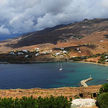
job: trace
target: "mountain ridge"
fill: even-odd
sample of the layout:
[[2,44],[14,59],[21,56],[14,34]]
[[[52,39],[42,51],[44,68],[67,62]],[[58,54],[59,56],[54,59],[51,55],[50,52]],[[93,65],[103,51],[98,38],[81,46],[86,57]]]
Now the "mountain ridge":
[[[52,28],[49,28],[39,31],[28,33],[14,39],[12,39],[2,42],[0,42],[0,52],[8,52],[12,50],[20,50],[22,49],[33,50],[33,49],[38,47],[43,49],[48,48],[52,49],[58,47],[70,47],[75,46],[79,47],[81,45],[84,52],[84,46],[82,45],[87,45],[89,44],[94,45],[96,46],[95,50],[93,49],[87,49],[87,47],[86,46],[85,53],[89,52],[88,51],[92,53],[92,54],[96,53],[99,53],[100,50],[100,53],[107,52],[108,47],[108,38],[107,40],[108,32],[108,18],[105,19],[91,19],[93,20],[84,19],[83,21],[79,22],[77,22],[65,25],[59,25]],[[82,54],[77,54],[80,55]],[[84,55],[83,53],[82,55]],[[96,51],[97,49],[97,52]]]

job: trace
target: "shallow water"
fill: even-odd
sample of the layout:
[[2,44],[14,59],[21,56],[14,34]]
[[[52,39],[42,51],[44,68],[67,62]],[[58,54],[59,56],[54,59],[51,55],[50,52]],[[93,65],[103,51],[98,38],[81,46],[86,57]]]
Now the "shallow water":
[[60,65],[57,63],[48,63],[30,64],[0,64],[0,89],[8,89],[13,88],[11,89],[22,88],[26,89],[31,88],[48,88],[65,87],[71,87],[78,86],[80,85],[80,81],[87,78],[91,75],[93,78],[93,80],[88,82],[88,85],[93,85],[102,84],[107,82],[106,79],[108,79],[108,67],[104,66],[97,65],[93,64],[79,63],[72,63],[67,62],[63,63],[63,70],[61,71],[59,71]]

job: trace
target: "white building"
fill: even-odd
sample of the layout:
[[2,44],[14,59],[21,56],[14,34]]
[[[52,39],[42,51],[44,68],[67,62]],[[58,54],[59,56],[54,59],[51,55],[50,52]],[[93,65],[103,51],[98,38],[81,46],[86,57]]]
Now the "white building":
[[35,49],[37,53],[38,52],[40,51],[40,48],[37,48]]
[[36,53],[35,56],[39,56],[39,53]]
[[106,59],[105,62],[108,62],[108,59]]
[[15,55],[14,51],[12,51],[8,53],[11,55]]
[[58,52],[59,53],[54,54],[57,56],[62,54]]
[[106,60],[108,57],[108,56],[105,56]]
[[28,53],[28,50],[22,50],[22,52],[27,53]]
[[75,49],[78,51],[81,49],[79,48]]
[[24,53],[23,52],[19,52],[16,54],[20,55],[24,55]]
[[63,53],[63,54],[67,54],[68,52],[64,50]]
[[59,48],[62,50],[64,50],[64,48]]
[[25,55],[25,58],[28,58],[29,56],[30,55]]

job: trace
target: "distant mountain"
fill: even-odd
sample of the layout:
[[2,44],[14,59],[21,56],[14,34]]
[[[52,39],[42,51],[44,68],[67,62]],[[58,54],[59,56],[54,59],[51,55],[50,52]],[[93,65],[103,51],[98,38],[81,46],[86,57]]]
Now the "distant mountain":
[[4,41],[10,39],[15,38],[19,36],[21,36],[21,34],[12,34],[10,35],[0,35],[0,41]]

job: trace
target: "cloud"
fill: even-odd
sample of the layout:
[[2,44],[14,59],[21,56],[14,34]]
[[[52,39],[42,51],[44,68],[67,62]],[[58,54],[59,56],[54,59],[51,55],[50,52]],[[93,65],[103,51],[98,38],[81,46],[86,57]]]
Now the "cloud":
[[9,35],[10,33],[10,31],[6,28],[4,26],[0,26],[0,34],[5,35]]
[[22,33],[39,30],[49,27],[52,27],[60,24],[64,24],[71,23],[75,21],[79,21],[84,19],[87,18],[91,19],[94,18],[107,18],[108,16],[107,12],[108,8],[108,0],[0,0],[0,33]]

